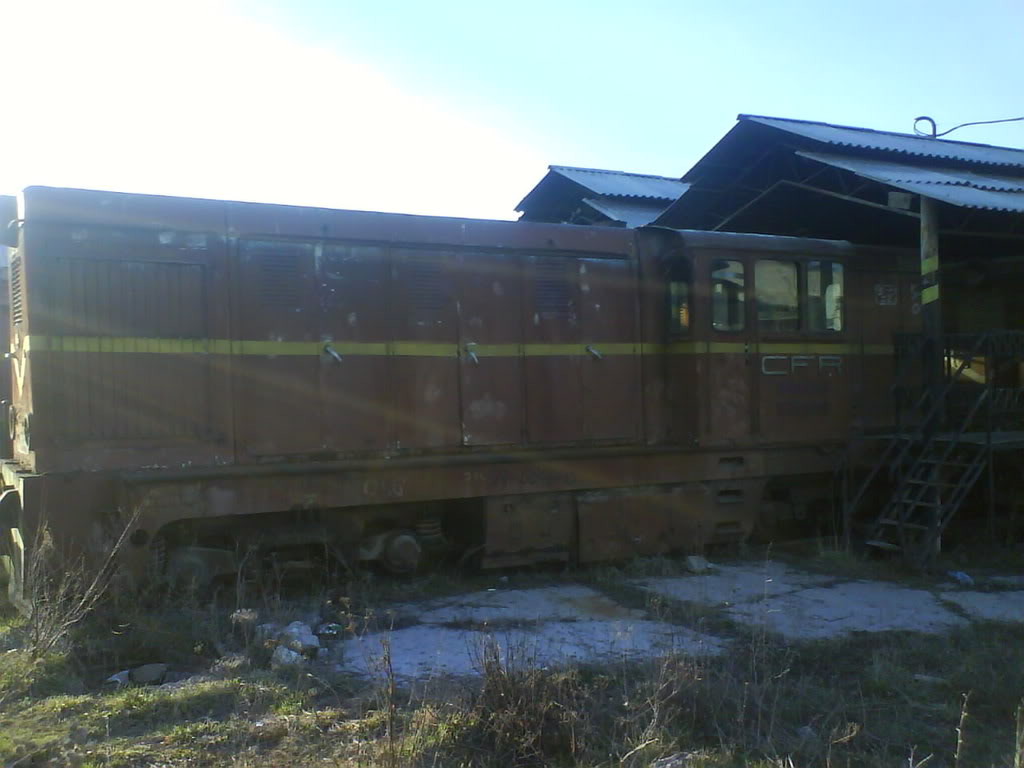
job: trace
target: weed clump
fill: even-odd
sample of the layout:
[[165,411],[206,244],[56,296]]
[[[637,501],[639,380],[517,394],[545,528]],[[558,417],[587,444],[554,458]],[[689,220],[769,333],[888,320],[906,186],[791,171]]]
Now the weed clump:
[[520,765],[544,759],[565,761],[583,752],[587,733],[588,703],[598,697],[602,681],[588,680],[578,668],[550,671],[537,667],[522,649],[510,649],[506,654],[493,637],[487,636],[481,645],[479,656],[481,683],[478,691],[471,697],[466,738],[510,765]]

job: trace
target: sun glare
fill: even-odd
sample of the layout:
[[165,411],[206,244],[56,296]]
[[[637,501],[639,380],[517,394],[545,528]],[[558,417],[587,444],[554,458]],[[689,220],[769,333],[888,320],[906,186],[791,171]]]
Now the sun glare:
[[187,0],[160,5],[115,0],[95,3],[61,2],[20,3],[6,12],[17,34],[6,35],[0,54],[3,71],[18,74],[8,80],[6,94],[20,109],[3,122],[6,163],[0,183],[7,194],[31,183],[326,206],[468,216],[511,217],[516,193],[531,187],[545,163],[519,142],[442,104],[404,88],[339,50],[309,47],[261,21],[237,15],[227,5]]

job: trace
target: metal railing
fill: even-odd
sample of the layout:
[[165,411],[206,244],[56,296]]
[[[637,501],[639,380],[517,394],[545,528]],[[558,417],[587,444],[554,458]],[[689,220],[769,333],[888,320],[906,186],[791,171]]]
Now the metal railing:
[[[885,442],[860,482],[854,483],[854,458],[871,437],[851,435],[846,453],[837,468],[833,479],[842,508],[844,539],[849,547],[852,524],[872,490],[878,490],[884,477],[891,492],[872,529],[876,544],[885,544],[879,537],[889,526],[899,538],[901,548],[906,550],[908,524],[925,533],[916,537],[922,543],[911,559],[928,560],[930,548],[964,500],[986,464],[989,470],[990,522],[994,495],[992,461],[993,433],[1024,427],[1024,389],[1020,386],[1024,371],[1024,332],[995,330],[974,334],[950,334],[942,337],[942,379],[937,386],[926,386],[927,340],[921,335],[899,334],[895,339],[894,379],[892,384],[894,432],[874,438]],[[972,440],[969,447],[980,457],[966,462],[953,462],[968,433],[984,433],[984,441]],[[953,484],[938,481],[945,467],[953,465],[964,469]],[[936,509],[929,526],[911,520],[926,505]],[[952,490],[943,502],[940,487]],[[910,485],[916,486],[912,495],[908,495]]]

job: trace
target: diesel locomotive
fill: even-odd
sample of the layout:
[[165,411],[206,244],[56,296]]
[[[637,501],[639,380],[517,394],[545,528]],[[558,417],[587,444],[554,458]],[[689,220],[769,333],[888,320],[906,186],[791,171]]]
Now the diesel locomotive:
[[11,394],[8,409],[10,449],[1,464],[0,559],[4,591],[17,599],[40,529],[67,558],[103,556],[121,538],[117,566],[125,577],[212,580],[255,562],[298,567],[321,555],[349,566],[371,562],[403,574],[442,552],[477,557],[484,568],[554,560],[581,563],[701,548],[748,537],[756,528],[827,509],[832,472],[851,426],[868,429],[889,423],[894,334],[918,329],[917,254],[826,240],[651,228],[631,229],[431,217],[36,187],[9,201]]

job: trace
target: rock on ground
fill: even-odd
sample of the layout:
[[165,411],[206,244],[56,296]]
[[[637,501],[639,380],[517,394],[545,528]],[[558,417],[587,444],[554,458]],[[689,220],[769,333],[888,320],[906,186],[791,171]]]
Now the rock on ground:
[[116,688],[122,688],[131,684],[131,670],[124,670],[112,675],[104,681],[104,685]]
[[293,668],[302,665],[306,658],[301,654],[282,645],[276,647],[271,657],[271,669]]
[[169,665],[161,663],[154,663],[141,666],[131,670],[130,677],[132,682],[141,685],[153,685],[162,683],[167,674]]
[[282,645],[301,654],[312,655],[321,647],[319,639],[313,632],[309,625],[300,621],[291,622],[280,634],[278,640]]

